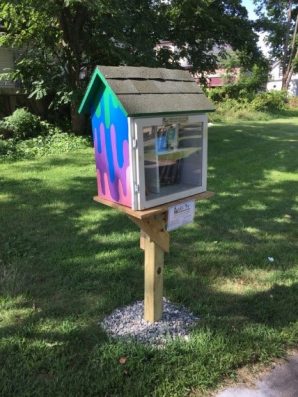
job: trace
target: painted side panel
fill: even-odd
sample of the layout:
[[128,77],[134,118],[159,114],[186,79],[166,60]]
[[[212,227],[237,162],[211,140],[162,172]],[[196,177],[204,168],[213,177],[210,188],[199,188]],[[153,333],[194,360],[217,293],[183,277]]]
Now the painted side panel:
[[92,104],[91,109],[92,126],[97,176],[98,195],[103,198],[130,207],[132,202],[131,193],[128,134],[128,121],[117,99],[109,87],[102,87],[103,91],[96,96],[96,101]]

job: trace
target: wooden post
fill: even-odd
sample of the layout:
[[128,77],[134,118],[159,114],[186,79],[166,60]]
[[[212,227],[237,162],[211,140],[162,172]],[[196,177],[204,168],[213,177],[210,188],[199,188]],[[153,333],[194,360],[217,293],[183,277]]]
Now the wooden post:
[[[164,261],[164,252],[169,252],[169,234],[165,230],[167,213],[162,213],[157,216],[153,216],[138,223],[141,229],[140,236],[140,246],[144,251],[145,258],[144,265],[144,319],[152,323],[160,320],[163,312],[163,283]],[[133,221],[137,223],[135,219]]]
[[211,192],[205,192],[145,210],[139,211],[135,211],[130,208],[99,197],[94,197],[95,201],[117,209],[127,214],[132,221],[140,228],[140,248],[144,250],[145,255],[144,278],[144,320],[151,322],[159,321],[161,319],[163,310],[163,283],[164,261],[164,252],[169,253],[169,246],[170,238],[169,234],[165,229],[167,221],[167,212],[169,207],[183,202],[187,200],[203,200],[211,197],[215,194]]
[[163,282],[164,260],[164,251],[153,241],[152,241],[148,235],[144,236],[143,237],[145,257],[144,280],[144,318],[146,321],[153,322],[161,320],[163,309]]

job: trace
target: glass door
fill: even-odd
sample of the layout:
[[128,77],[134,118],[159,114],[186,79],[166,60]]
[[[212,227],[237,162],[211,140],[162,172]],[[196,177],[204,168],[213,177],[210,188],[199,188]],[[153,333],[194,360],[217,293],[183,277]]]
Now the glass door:
[[[139,144],[140,206],[143,208],[147,208],[195,194],[206,190],[206,185],[207,135],[207,117],[202,115],[191,116],[160,118],[153,120],[149,118],[136,121],[137,133]],[[141,154],[141,147],[144,148]]]

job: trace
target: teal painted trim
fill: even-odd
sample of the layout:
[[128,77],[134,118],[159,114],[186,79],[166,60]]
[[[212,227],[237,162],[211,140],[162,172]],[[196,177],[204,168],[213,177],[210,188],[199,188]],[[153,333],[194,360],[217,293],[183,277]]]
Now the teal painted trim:
[[128,116],[126,109],[124,107],[117,96],[112,89],[103,75],[97,67],[94,71],[90,81],[88,85],[84,96],[79,107],[78,112],[80,114],[85,113],[89,113],[90,111],[90,106],[93,98],[97,91],[100,90],[100,85],[103,84],[105,89],[109,89],[111,93],[115,102],[117,102],[122,111],[124,112],[125,116]]
[[97,76],[97,70],[95,70],[92,75],[91,80],[90,80],[83,98],[80,104],[78,111],[79,114],[86,113],[87,113],[87,110],[89,111],[89,107],[88,105],[88,110],[87,107],[87,101],[89,105],[89,102],[91,101],[87,99],[91,96],[90,95],[92,90],[92,87],[94,87],[95,80]]

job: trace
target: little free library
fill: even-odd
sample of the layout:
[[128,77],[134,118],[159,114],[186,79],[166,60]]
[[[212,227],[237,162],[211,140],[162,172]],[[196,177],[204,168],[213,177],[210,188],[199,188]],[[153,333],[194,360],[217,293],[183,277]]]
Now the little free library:
[[93,74],[79,109],[79,113],[90,114],[94,143],[98,193],[94,200],[126,213],[141,229],[140,247],[145,250],[145,284],[144,319],[151,322],[157,321],[162,317],[163,272],[164,253],[169,251],[169,231],[193,220],[196,200],[209,198],[214,194],[207,191],[207,136],[208,120],[207,113],[214,110],[214,106],[208,99],[188,71],[159,68],[98,66]]

